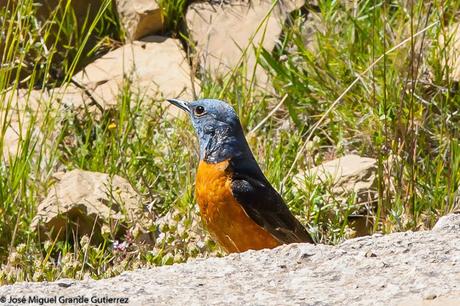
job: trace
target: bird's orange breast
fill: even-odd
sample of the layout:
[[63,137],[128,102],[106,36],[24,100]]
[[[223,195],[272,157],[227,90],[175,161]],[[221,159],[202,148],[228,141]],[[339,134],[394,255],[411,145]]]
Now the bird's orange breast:
[[232,195],[231,183],[231,179],[227,169],[228,165],[228,161],[212,164],[201,161],[197,172],[196,183],[196,195],[202,217],[208,229],[221,246],[225,248],[228,252],[241,252],[251,249],[273,248],[281,244],[275,238],[251,219]]

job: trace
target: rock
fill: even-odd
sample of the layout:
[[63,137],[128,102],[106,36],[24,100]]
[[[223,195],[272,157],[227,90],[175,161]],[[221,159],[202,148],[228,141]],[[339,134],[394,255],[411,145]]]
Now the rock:
[[375,182],[377,166],[376,165],[377,161],[372,158],[363,157],[356,155],[346,155],[346,156],[326,162],[309,170],[298,173],[293,179],[298,188],[303,188],[306,179],[311,180],[318,184],[331,183],[333,193],[338,196],[347,195],[353,192],[357,194],[369,193]]
[[306,181],[327,186],[327,190],[331,192],[335,200],[340,201],[345,201],[352,194],[357,194],[357,200],[356,204],[358,207],[354,213],[349,216],[348,220],[350,226],[353,230],[352,237],[364,236],[370,234],[373,229],[373,219],[370,212],[373,212],[378,194],[375,185],[377,169],[376,160],[372,158],[363,157],[356,155],[346,155],[346,156],[326,162],[314,168],[299,172],[293,179],[297,189],[304,189]]
[[[193,100],[193,90],[199,92],[200,88],[198,82],[192,83],[192,73],[186,58],[185,52],[181,48],[179,40],[158,36],[148,36],[139,41],[135,41],[108,53],[87,66],[73,77],[78,84],[87,89],[103,109],[117,105],[117,98],[122,92],[124,86],[128,86],[135,96],[139,96],[144,101],[161,100],[172,97]],[[86,104],[92,103],[87,94],[75,86],[71,86],[67,88],[67,94],[63,95],[63,103],[74,108],[82,108]],[[180,112],[171,106],[170,111],[175,114]],[[169,107],[169,103],[165,102],[165,107]]]
[[456,230],[460,232],[460,212],[458,212],[445,216],[441,217],[437,222],[433,228],[434,232],[435,231]]
[[[269,15],[272,4],[271,0],[244,1],[238,0],[230,1],[208,1],[192,3],[188,8],[186,15],[186,21],[190,36],[194,44],[202,69],[208,72],[214,77],[222,77],[240,64],[242,55],[247,64],[246,77],[250,81],[257,62],[254,48],[260,45],[268,51],[272,51],[281,34],[284,22],[290,12],[304,5],[305,1],[301,0],[279,1]],[[269,78],[263,69],[257,66],[255,77],[259,86],[266,87]],[[268,13],[269,16],[264,24],[263,22]],[[249,47],[244,57],[244,50]],[[263,24],[257,32],[257,28]]]
[[[271,250],[250,251],[221,258],[212,258],[195,260],[182,264],[125,272],[111,279],[74,281],[67,289],[60,287],[61,282],[21,283],[0,287],[0,296],[51,296],[62,295],[66,297],[85,296],[129,298],[129,305],[183,305],[185,301],[193,305],[231,305],[410,305],[450,305],[441,303],[446,301],[454,305],[460,304],[459,284],[460,278],[460,231],[452,229],[442,232],[434,231],[398,233],[382,236],[371,236],[348,240],[337,246],[302,244],[285,245]],[[363,257],[363,251],[372,250],[378,257]]]
[[[27,118],[27,120],[23,120],[20,124],[18,121],[10,122],[7,128],[3,137],[2,149],[3,159],[6,164],[9,164],[11,160],[18,156],[23,148],[21,144],[26,136],[27,132],[27,128],[31,126],[30,122]],[[38,131],[35,129],[33,129],[33,134],[37,135]]]
[[324,33],[326,28],[325,24],[320,16],[321,13],[313,12],[309,12],[303,23],[301,30],[302,30],[302,36],[303,42],[306,48],[313,51],[318,50],[316,33],[321,32],[319,33]]
[[[4,100],[0,104],[0,122],[7,122],[7,125],[3,140],[2,155],[5,162],[8,163],[10,158],[13,158],[19,154],[23,145],[25,145],[24,140],[27,136],[35,140],[42,139],[43,135],[40,130],[40,123],[44,118],[49,110],[56,109],[57,105],[53,100],[49,92],[40,90],[13,89],[0,96]],[[41,150],[37,145],[34,150]],[[30,135],[27,134],[29,130]]]
[[160,8],[156,1],[152,0],[116,0],[117,9],[120,20],[128,40],[131,41],[135,40],[147,35],[156,33],[163,28],[163,16]]
[[441,53],[445,56],[445,60],[449,66],[449,79],[460,83],[460,23],[454,23],[448,27],[445,32],[446,34],[445,36],[440,33],[440,47],[447,51]]
[[86,235],[92,238],[92,242],[98,243],[105,233],[100,232],[102,228],[108,229],[113,237],[121,237],[126,231],[128,227],[133,228],[138,224],[145,225],[144,213],[141,198],[126,180],[116,175],[111,178],[108,174],[78,170],[73,170],[63,175],[60,180],[50,190],[47,196],[39,205],[37,209],[37,214],[32,221],[31,228],[39,231],[52,240],[78,237]]
[[0,104],[0,107],[3,112],[9,109],[9,113],[10,112],[20,115],[29,112],[36,114],[38,112],[40,117],[41,113],[45,111],[50,104],[56,105],[52,99],[50,94],[47,90],[23,89],[18,89],[16,90],[11,90],[7,91],[3,99],[3,103]]

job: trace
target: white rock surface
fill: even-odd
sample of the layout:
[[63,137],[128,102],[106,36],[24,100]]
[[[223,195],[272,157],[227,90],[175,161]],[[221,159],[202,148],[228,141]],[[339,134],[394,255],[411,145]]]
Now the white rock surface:
[[[213,258],[151,269],[124,273],[118,277],[98,281],[90,280],[78,281],[64,280],[51,283],[23,283],[0,287],[0,296],[31,296],[48,297],[57,296],[74,297],[80,295],[87,297],[126,297],[132,305],[338,305],[460,305],[460,232],[446,226],[444,230],[398,233],[385,236],[377,235],[348,240],[338,246],[299,244],[284,246],[272,250],[250,251],[221,258]],[[456,215],[451,222],[459,222],[460,215]]]
[[460,233],[460,211],[454,213],[440,218],[433,228],[433,231],[445,231],[447,230],[456,231]]

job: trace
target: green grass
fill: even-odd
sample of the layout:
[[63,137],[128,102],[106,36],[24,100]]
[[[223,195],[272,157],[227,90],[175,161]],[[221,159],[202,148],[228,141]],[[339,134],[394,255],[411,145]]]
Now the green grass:
[[[320,30],[306,40],[304,25],[307,17],[304,11],[294,11],[274,52],[258,49],[258,62],[271,76],[275,94],[259,91],[246,80],[244,64],[226,78],[214,79],[208,75],[197,75],[202,81],[202,97],[220,97],[234,105],[247,132],[257,128],[248,141],[268,178],[282,194],[290,208],[309,228],[319,242],[334,244],[352,236],[350,215],[361,208],[355,194],[336,197],[327,182],[319,185],[307,178],[303,189],[294,187],[292,177],[300,171],[350,152],[378,159],[377,202],[367,213],[373,221],[370,232],[390,232],[431,228],[439,217],[456,209],[454,194],[460,185],[459,96],[457,83],[450,79],[446,50],[439,42],[440,36],[449,41],[445,27],[453,22],[459,7],[458,1],[415,1],[414,6],[395,1],[361,1],[356,9],[345,7],[338,1],[319,1],[320,13],[315,11]],[[87,275],[96,278],[113,276],[127,269],[185,261],[188,257],[219,255],[220,251],[202,231],[194,203],[193,184],[197,159],[197,142],[187,120],[167,120],[163,109],[152,109],[150,101],[144,101],[131,92],[128,81],[115,108],[98,113],[57,112],[41,103],[46,112],[37,112],[32,104],[25,107],[28,120],[21,119],[19,152],[0,161],[0,284],[23,280],[51,280],[62,277],[82,278]],[[42,91],[67,82],[79,68],[122,42],[123,34],[110,0],[103,3],[99,12],[78,25],[71,7],[64,4],[45,21],[33,17],[37,7],[30,1],[23,1],[23,5],[0,11],[0,46],[4,46],[0,69],[0,95],[2,99],[0,144],[4,143],[7,126],[16,114],[12,99],[6,99],[6,90],[20,88],[27,92]],[[140,245],[130,231],[120,242],[107,236],[101,245],[90,245],[86,236],[77,241],[45,241],[29,227],[38,205],[53,184],[53,172],[80,169],[119,175],[127,179],[152,209],[152,215],[171,214],[169,221],[156,221],[149,230],[160,233],[155,246]],[[160,1],[165,20],[164,34],[188,41],[183,22],[187,1]],[[285,103],[272,115],[265,118],[283,98]],[[113,247],[124,241],[125,247]]]
[[163,32],[169,34],[173,37],[177,37],[183,24],[183,19],[185,15],[186,6],[189,1],[185,0],[176,0],[172,1],[164,0],[158,0],[157,2],[162,11],[162,15],[164,19],[164,27]]

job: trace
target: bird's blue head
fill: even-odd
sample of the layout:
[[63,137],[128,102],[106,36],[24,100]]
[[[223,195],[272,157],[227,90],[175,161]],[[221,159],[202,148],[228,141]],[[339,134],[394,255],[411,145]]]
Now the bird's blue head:
[[238,117],[234,109],[228,104],[222,101],[214,99],[203,99],[191,102],[188,102],[176,99],[168,99],[169,102],[188,113],[191,119],[199,140],[200,148],[200,159],[210,163],[217,163],[231,158],[240,157],[253,157],[246,140]]

